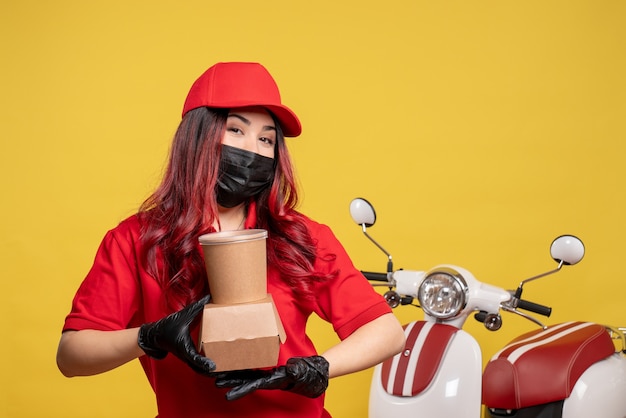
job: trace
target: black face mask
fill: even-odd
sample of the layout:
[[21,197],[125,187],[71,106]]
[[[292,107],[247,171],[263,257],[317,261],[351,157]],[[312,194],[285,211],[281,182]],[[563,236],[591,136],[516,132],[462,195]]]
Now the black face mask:
[[256,153],[225,145],[222,145],[222,151],[220,165],[220,174],[216,188],[217,194],[217,201],[219,205],[228,208],[234,207],[240,204],[261,192],[272,183],[274,175],[274,159],[260,155]]

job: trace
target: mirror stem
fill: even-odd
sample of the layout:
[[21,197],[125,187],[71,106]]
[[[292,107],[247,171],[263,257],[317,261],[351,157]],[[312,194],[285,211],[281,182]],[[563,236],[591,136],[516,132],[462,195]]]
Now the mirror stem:
[[519,299],[521,296],[523,288],[523,285],[529,282],[546,276],[557,272],[561,269],[564,264],[563,260],[559,260],[559,263],[556,269],[552,270],[530,278],[526,279],[520,283],[516,292],[515,297]]
[[367,233],[367,226],[364,222],[364,224],[361,224],[364,235],[373,243],[386,255],[388,259],[387,268],[387,275],[388,281],[391,281],[391,276],[393,272],[393,267],[392,256],[378,243]]

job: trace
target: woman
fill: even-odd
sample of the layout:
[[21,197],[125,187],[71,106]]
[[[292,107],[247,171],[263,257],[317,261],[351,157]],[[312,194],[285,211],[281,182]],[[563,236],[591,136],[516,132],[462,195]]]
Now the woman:
[[[65,376],[91,375],[106,372],[138,357],[156,394],[159,417],[211,417],[234,416],[281,417],[329,417],[323,407],[323,394],[330,378],[366,369],[399,352],[404,346],[404,332],[381,296],[374,292],[355,267],[328,227],[317,223],[296,211],[298,199],[293,170],[284,137],[297,137],[302,130],[297,116],[281,102],[279,91],[271,75],[260,64],[231,62],[214,64],[192,86],[183,109],[183,117],[173,141],[168,168],[159,187],[137,212],[105,235],[91,269],[76,294],[60,340],[56,364]],[[214,374],[214,361],[196,352],[197,317],[211,297],[198,237],[208,232],[258,228],[267,229],[268,286],[288,337],[280,350],[278,367],[271,370]],[[313,312],[332,324],[341,342],[319,355],[305,332],[307,319]]]

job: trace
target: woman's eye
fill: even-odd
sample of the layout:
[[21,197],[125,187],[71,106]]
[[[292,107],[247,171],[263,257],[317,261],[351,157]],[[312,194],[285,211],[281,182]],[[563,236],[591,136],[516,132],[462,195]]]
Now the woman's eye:
[[261,141],[269,145],[274,145],[274,139],[266,137],[263,137],[259,139],[261,140]]
[[242,132],[241,129],[240,129],[236,127],[230,127],[226,129],[230,132],[236,133],[240,133]]

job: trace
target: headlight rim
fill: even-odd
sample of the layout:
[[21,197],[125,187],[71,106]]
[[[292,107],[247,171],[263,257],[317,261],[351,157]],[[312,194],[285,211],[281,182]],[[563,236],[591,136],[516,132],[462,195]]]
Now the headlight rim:
[[[466,280],[461,272],[451,267],[438,267],[428,272],[420,284],[418,290],[417,294],[420,305],[425,313],[439,320],[448,320],[456,318],[462,313],[467,306],[469,295],[469,287]],[[423,287],[433,275],[437,275],[438,274],[443,274],[452,277],[460,288],[461,301],[456,310],[446,313],[441,313],[434,311],[428,306],[423,303]]]

